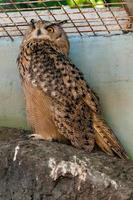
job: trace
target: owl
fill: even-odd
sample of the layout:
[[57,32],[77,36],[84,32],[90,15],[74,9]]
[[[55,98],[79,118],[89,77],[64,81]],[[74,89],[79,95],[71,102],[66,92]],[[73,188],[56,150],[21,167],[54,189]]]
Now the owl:
[[22,41],[18,58],[18,66],[25,98],[27,115],[28,121],[33,131],[32,137],[52,141],[68,142],[77,148],[90,152],[94,149],[95,145],[97,145],[105,152],[110,155],[116,154],[121,158],[128,158],[125,151],[117,139],[100,114],[100,107],[98,98],[96,95],[86,82],[83,75],[75,65],[71,61],[68,56],[69,52],[69,42],[67,36],[61,25],[67,21],[48,22],[50,21],[37,21],[31,20],[31,23]]

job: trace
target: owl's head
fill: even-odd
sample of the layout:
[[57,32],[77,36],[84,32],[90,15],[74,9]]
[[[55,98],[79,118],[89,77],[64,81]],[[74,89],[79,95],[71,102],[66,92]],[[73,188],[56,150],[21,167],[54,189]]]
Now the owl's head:
[[26,42],[26,43],[32,39],[42,39],[52,41],[63,53],[67,55],[69,52],[69,42],[66,34],[62,27],[62,24],[66,23],[66,20],[62,21],[52,22],[40,20],[36,22],[35,22],[32,18],[31,23],[25,35],[23,40],[22,45]]

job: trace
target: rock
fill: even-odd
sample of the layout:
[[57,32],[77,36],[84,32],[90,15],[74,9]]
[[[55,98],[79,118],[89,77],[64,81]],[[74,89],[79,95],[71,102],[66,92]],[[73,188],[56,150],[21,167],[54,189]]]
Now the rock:
[[71,146],[54,142],[38,141],[34,141],[28,138],[25,131],[14,129],[0,129],[0,200],[133,200],[133,161],[125,161],[114,157],[110,157],[99,151],[88,154],[83,151],[75,149]]

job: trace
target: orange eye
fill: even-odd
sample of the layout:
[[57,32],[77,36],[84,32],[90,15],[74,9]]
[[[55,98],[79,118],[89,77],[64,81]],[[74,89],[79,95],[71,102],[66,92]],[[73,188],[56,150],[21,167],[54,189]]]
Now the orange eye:
[[48,26],[47,31],[53,33],[54,31],[55,30],[51,27],[49,27]]

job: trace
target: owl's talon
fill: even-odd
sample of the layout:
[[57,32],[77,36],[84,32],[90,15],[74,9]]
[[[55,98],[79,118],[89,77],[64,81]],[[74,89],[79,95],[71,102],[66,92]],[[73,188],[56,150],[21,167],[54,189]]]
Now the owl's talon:
[[44,140],[44,139],[41,135],[37,134],[32,134],[27,137],[30,138],[34,140]]

